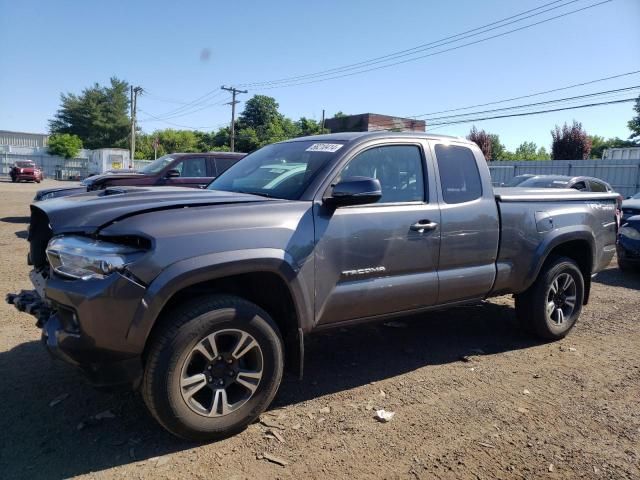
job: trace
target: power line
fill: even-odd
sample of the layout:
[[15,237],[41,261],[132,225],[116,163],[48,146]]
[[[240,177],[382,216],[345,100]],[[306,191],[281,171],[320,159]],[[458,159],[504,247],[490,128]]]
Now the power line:
[[582,86],[590,85],[595,83],[623,77],[640,73],[640,70],[637,70],[620,74],[580,83],[570,85],[566,86],[519,96],[506,99],[489,102],[481,104],[477,104],[469,106],[432,112],[411,116],[406,118],[416,118],[425,117],[429,115],[434,115],[443,113],[447,113],[475,108],[504,103],[516,100],[552,93]]
[[158,121],[174,126],[182,128],[193,129],[215,129],[225,125],[227,125],[227,123],[210,126],[193,126],[180,124],[168,121],[165,120],[139,108],[138,111],[147,115],[153,118],[154,120],[143,119],[139,121]]
[[625,99],[595,103],[552,109],[543,110],[539,111],[518,113],[503,115],[483,117],[470,119],[466,119],[461,121],[454,121],[438,123],[433,124],[432,127],[437,127],[457,124],[470,123],[487,120],[535,115],[554,112],[594,107],[605,105],[624,103],[636,101],[636,98],[627,98]]
[[[619,97],[620,95],[630,91],[640,89],[640,85],[608,90],[573,96],[531,103],[516,105],[495,109],[485,110],[438,117],[429,117],[425,118],[428,114],[406,116],[401,118],[412,120],[417,120],[421,118],[429,124],[433,121],[439,121],[457,119],[461,120],[465,117],[475,115],[528,108],[545,105],[565,103],[574,103],[585,98],[600,97],[606,98],[609,97]],[[391,129],[396,127],[395,119],[389,121],[376,124],[381,127],[387,126]],[[479,106],[505,102],[513,99],[492,102],[476,105]],[[461,107],[463,108],[441,111],[465,110],[473,107]],[[570,86],[547,91],[557,91],[572,87]],[[526,98],[536,94],[532,94],[513,98]],[[582,83],[586,84],[595,83],[596,80]],[[605,78],[616,78],[625,74]]]
[[[199,108],[189,110],[189,111],[172,115],[167,115],[159,114],[153,118],[159,120],[167,120],[186,116],[191,115],[198,112],[215,106],[219,106],[223,105],[230,100],[230,97],[226,99],[219,102],[211,103],[205,105]],[[143,120],[149,120],[148,118]]]
[[439,117],[431,117],[424,120],[429,121],[433,121],[444,120],[472,115],[500,112],[527,107],[544,105],[587,98],[615,93],[627,92],[627,91],[640,89],[640,85],[635,86],[587,94],[546,101],[514,106],[468,113],[456,115],[452,115]]
[[223,93],[219,91],[212,90],[190,102],[186,103],[182,106],[159,115],[163,117],[169,118],[175,115],[185,113],[191,110],[195,107],[198,107],[204,103],[212,100]]
[[459,45],[435,52],[381,65],[356,71],[327,77],[292,83],[267,86],[261,87],[260,90],[298,86],[322,82],[335,79],[347,77],[394,66],[441,54],[477,44],[501,37],[523,30],[545,23],[574,14],[611,2],[612,0],[604,0],[597,3],[561,14],[536,22],[470,42]]
[[[529,10],[483,25],[479,27],[410,48],[355,63],[302,75],[281,78],[273,80],[241,84],[241,86],[250,87],[266,86],[281,83],[288,83],[318,76],[323,76],[367,66],[405,56],[414,54],[429,49],[424,47],[434,48],[453,42],[442,43],[455,38],[454,42],[496,29],[502,28],[510,24],[520,22],[527,19],[570,4],[575,3],[582,0],[572,0],[562,5],[556,6],[538,13],[495,27],[491,29],[478,32],[479,31],[487,28],[527,14],[554,4],[560,3],[567,0],[556,0],[551,2]],[[477,32],[472,35],[466,35],[473,32]]]

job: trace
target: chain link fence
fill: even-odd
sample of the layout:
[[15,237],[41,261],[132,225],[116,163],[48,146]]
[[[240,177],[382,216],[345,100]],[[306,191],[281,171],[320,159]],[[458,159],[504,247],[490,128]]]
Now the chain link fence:
[[88,158],[80,158],[66,159],[62,157],[54,156],[43,154],[24,154],[4,152],[0,154],[0,175],[7,177],[13,164],[18,161],[32,160],[43,171],[45,178],[61,180],[80,180],[88,175]]

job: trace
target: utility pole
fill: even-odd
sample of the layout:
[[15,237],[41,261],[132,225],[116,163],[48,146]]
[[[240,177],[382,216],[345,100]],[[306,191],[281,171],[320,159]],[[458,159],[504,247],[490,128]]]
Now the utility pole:
[[248,93],[248,90],[241,90],[231,87],[221,86],[222,90],[230,91],[232,94],[232,101],[226,104],[231,105],[231,109],[232,113],[231,117],[230,134],[230,148],[231,152],[235,152],[235,105],[240,102],[236,100],[236,95],[239,93]]
[[323,109],[322,112],[321,130],[320,134],[321,133],[322,134],[326,133],[324,132],[325,126],[325,109]]
[[133,87],[133,84],[130,89],[131,127],[130,157],[130,166],[132,166],[134,161],[135,153],[135,139],[136,118],[137,100],[137,96],[143,92],[143,90],[141,86]]

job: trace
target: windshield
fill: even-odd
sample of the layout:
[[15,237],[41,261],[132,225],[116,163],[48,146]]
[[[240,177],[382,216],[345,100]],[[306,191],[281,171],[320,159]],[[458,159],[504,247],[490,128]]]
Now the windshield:
[[567,180],[555,179],[543,179],[534,177],[526,180],[519,184],[518,187],[541,188],[567,188],[569,183]]
[[636,194],[631,197],[633,199],[640,199],[640,192]]
[[155,174],[160,172],[168,165],[174,160],[174,157],[170,155],[164,155],[146,166],[140,170],[141,173],[148,174]]
[[17,163],[16,161],[16,166],[20,168],[31,168],[35,167],[35,164],[33,162],[27,161],[18,161]]
[[248,193],[270,197],[293,200],[298,199],[309,185],[319,170],[329,162],[344,145],[340,143],[327,143],[308,141],[293,141],[269,145],[247,156],[217,178],[209,185],[207,189],[244,193]]
[[506,187],[514,187],[519,185],[523,182],[529,178],[531,178],[531,176],[524,175],[522,176],[518,176],[514,177],[503,185]]

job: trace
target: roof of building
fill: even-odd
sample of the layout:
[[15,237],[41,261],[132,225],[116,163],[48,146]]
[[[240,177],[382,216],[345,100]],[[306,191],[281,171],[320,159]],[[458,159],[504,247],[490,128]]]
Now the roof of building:
[[370,131],[366,132],[345,132],[299,137],[284,141],[348,141],[361,140],[373,138],[420,138],[438,140],[454,140],[469,143],[469,140],[462,137],[458,137],[446,135],[440,135],[423,132],[404,132],[382,131]]

